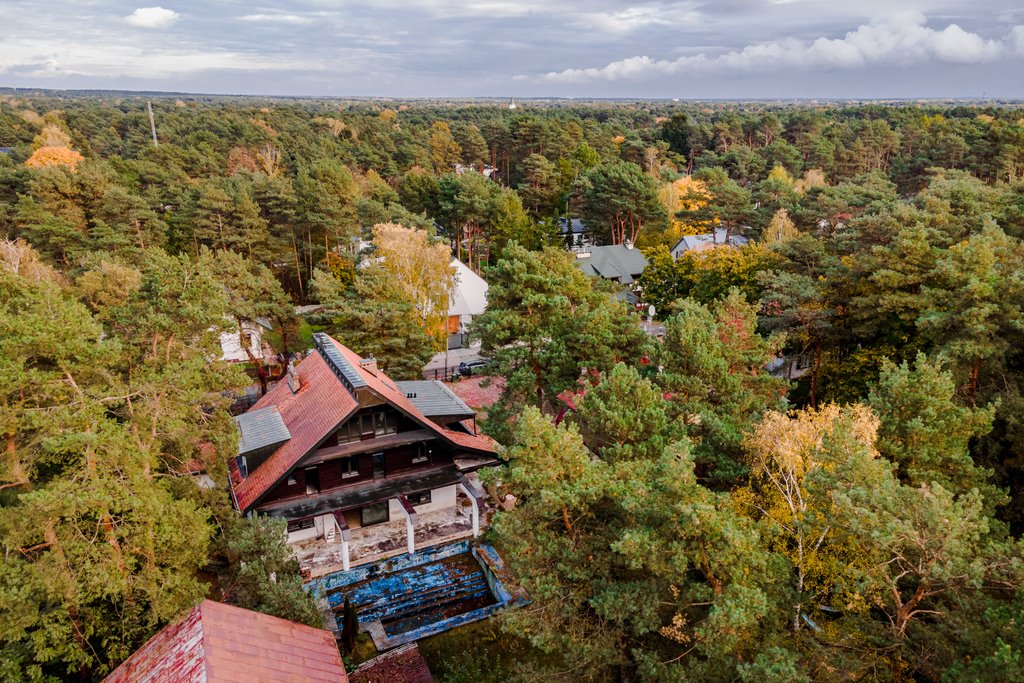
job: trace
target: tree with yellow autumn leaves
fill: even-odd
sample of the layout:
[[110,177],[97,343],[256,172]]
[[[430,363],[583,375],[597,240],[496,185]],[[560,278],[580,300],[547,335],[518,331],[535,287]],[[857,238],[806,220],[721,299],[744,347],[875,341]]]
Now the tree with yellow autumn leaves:
[[44,126],[33,142],[35,150],[25,163],[29,168],[65,167],[74,172],[83,158],[80,153],[72,149],[70,137],[58,126],[51,123]]
[[456,284],[456,273],[447,244],[436,241],[424,230],[388,223],[375,225],[373,229],[373,241],[380,264],[402,288],[413,305],[422,328],[435,340],[438,350],[443,349],[447,338],[447,312]]

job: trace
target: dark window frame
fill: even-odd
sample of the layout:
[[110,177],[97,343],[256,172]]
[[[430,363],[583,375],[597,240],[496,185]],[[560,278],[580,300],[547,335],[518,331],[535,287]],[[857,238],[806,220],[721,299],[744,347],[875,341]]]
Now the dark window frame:
[[[318,494],[322,491],[320,479],[319,465],[310,466],[304,467],[304,476],[305,490],[307,495],[314,495]],[[314,476],[309,476],[312,472]]]
[[406,498],[413,507],[430,504],[432,501],[432,490],[427,490],[416,493],[406,495]]
[[315,518],[311,517],[296,520],[292,520],[287,523],[287,532],[290,533],[309,529],[315,527]]
[[354,478],[359,476],[359,455],[357,454],[344,458],[342,458],[340,462],[341,476],[344,479]]
[[[360,519],[362,528],[390,522],[390,506],[389,501],[385,501],[361,507],[360,509]],[[367,511],[375,508],[383,508],[384,514],[383,518],[375,521],[367,521],[366,515]]]

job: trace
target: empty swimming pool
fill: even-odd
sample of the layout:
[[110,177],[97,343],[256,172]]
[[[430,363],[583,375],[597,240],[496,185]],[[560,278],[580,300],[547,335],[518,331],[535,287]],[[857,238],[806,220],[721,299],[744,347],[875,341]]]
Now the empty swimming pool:
[[338,572],[311,582],[308,586],[325,596],[339,623],[346,596],[355,607],[361,629],[370,632],[378,649],[386,649],[487,617],[506,605],[525,602],[521,596],[513,595],[505,586],[507,579],[502,561],[494,549],[487,544],[475,545],[466,540],[392,558],[345,572]]

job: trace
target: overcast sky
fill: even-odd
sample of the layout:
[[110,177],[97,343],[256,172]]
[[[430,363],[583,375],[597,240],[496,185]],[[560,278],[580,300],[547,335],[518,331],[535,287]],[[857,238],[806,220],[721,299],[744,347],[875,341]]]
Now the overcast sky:
[[685,2],[625,2],[574,0],[295,0],[268,4],[239,0],[196,2],[161,0],[158,6],[103,0],[0,0],[0,86],[169,90],[191,92],[282,95],[673,97],[683,98],[896,97],[1024,97],[1024,4],[1019,0],[693,0]]

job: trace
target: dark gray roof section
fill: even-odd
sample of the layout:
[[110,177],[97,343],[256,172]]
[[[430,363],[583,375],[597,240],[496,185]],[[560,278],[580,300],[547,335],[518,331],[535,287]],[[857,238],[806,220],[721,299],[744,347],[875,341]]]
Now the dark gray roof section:
[[427,417],[458,416],[473,417],[476,413],[465,404],[462,400],[440,381],[434,380],[410,380],[394,382],[398,388],[421,413]]
[[558,219],[559,233],[563,235],[571,233],[574,234],[585,234],[589,232],[589,229],[582,219],[577,218],[569,219],[563,217]]
[[578,255],[576,263],[586,274],[612,280],[616,280],[624,284],[630,284],[640,275],[649,263],[640,250],[622,245],[594,246],[587,255]]
[[241,434],[239,445],[239,455],[245,454],[271,446],[283,443],[291,438],[290,433],[281,416],[276,406],[270,406],[238,415],[234,418]]
[[328,337],[322,333],[314,333],[314,341],[319,352],[334,372],[343,382],[354,396],[354,389],[366,387],[366,383],[362,376],[337,349]]

